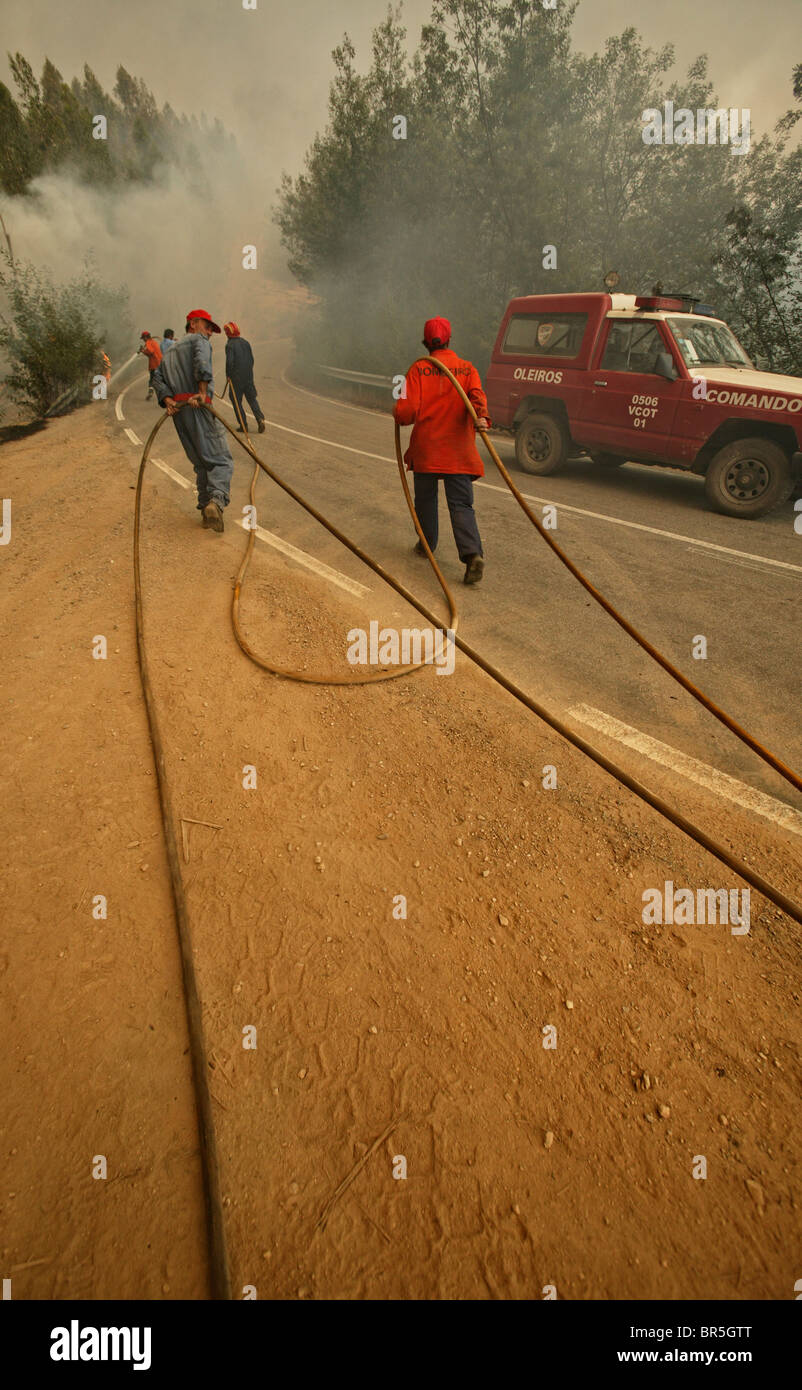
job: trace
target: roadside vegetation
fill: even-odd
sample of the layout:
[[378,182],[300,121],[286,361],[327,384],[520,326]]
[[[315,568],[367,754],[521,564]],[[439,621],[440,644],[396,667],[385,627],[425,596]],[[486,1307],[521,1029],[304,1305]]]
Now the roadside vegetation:
[[574,49],[571,31],[577,4],[547,10],[536,0],[437,0],[411,59],[399,10],[390,9],[374,33],[371,60],[362,70],[348,36],[335,51],[327,127],[310,147],[302,174],[283,178],[276,217],[295,277],[321,299],[315,319],[308,321],[301,347],[309,359],[386,372],[402,370],[415,347],[420,322],[436,312],[453,318],[461,350],[485,367],[505,303],[514,294],[601,290],[606,272],[618,271],[621,291],[647,293],[659,282],[665,290],[696,294],[728,319],[750,353],[761,355],[770,370],[802,373],[802,148],[793,139],[802,111],[802,64],[792,73],[794,105],[772,135],[751,139],[750,152],[738,154],[728,145],[644,144],[642,113],[669,100],[692,111],[718,107],[705,57],[696,58],[683,79],[670,78],[674,48],[648,49],[633,26],[607,40],[603,53],[587,56]]

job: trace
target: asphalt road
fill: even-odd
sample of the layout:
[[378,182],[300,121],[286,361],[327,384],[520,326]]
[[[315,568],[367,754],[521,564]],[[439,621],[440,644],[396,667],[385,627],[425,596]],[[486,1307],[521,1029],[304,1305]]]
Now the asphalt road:
[[[537,512],[547,502],[558,507],[555,537],[596,586],[696,684],[793,768],[802,765],[799,719],[800,624],[798,614],[802,580],[802,536],[795,534],[792,504],[756,521],[739,521],[708,510],[701,478],[630,464],[612,471],[575,459],[553,478],[535,478],[519,470],[509,437],[496,436],[498,452]],[[461,634],[545,705],[563,716],[580,705],[589,706],[794,806],[802,804],[791,788],[687,695],[591,600],[535,533],[488,460],[485,479],[476,488],[476,508],[486,556],[485,580],[476,588],[464,588],[443,499],[438,559],[458,596]],[[285,378],[292,344],[275,340],[256,344],[258,394],[269,425],[266,435],[252,437],[268,462],[312,503],[436,611],[442,611],[438,588],[426,564],[410,553],[415,538],[401,492],[393,451],[393,427],[389,416],[344,405],[295,388]],[[380,621],[404,610],[406,626],[420,622],[380,581],[275,487],[262,478],[258,495],[258,524],[369,588]],[[125,424],[144,439],[159,407],[145,401],[143,377],[124,392]],[[158,438],[157,456],[188,478],[192,471],[171,428],[165,426]],[[230,519],[242,515],[252,468],[237,449]],[[707,659],[692,658],[693,642],[700,634],[707,639]],[[175,502],[191,512],[195,497],[184,490]],[[364,625],[364,598],[355,607],[354,625]],[[220,375],[222,352],[214,353]]]

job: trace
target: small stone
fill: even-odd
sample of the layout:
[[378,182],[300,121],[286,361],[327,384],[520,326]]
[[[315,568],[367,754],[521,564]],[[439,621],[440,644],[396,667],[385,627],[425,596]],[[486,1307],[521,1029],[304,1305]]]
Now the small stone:
[[297,1195],[299,1191],[299,1186],[297,1182],[290,1183],[289,1190],[290,1194]]
[[499,913],[497,918],[499,925],[505,927],[509,926],[509,919],[503,914]]
[[168,1283],[163,1283],[162,1287],[162,1291],[164,1294],[168,1294],[170,1290],[170,1287]]
[[302,1299],[307,1297],[309,1292],[307,1288],[303,1286],[298,1288],[297,1294],[298,1298]]
[[147,871],[149,867],[148,863],[144,863],[140,865],[140,870],[143,872]]
[[544,1147],[549,1150],[552,1146],[554,1141],[554,1135],[552,1131],[546,1131],[544,1139]]
[[722,1126],[727,1127],[729,1122],[727,1116],[722,1114],[717,1118],[719,1118],[719,1122]]
[[671,1113],[670,1108],[667,1104],[658,1104],[658,1112],[661,1118],[665,1119],[669,1118]]
[[514,1204],[512,1208],[513,1213],[519,1216],[520,1214],[520,1207],[518,1204]]
[[573,1001],[568,1000],[564,1002],[567,1010],[573,1010],[574,1006]]
[[270,1260],[272,1257],[272,1253],[269,1249],[262,1252],[262,1259],[266,1261]]
[[375,1026],[371,1026],[369,1030],[371,1034],[377,1034],[378,1030],[376,1026],[374,1025]]
[[527,788],[530,784],[530,783],[528,779],[523,779],[521,783],[521,785],[525,788]]
[[299,1079],[304,1079],[307,1074],[307,1068],[302,1068],[298,1073]]
[[490,874],[490,869],[486,869],[482,870],[481,875],[483,878],[487,878]]
[[756,1180],[746,1179],[745,1184],[757,1206],[760,1212],[762,1213],[765,1201],[762,1187]]

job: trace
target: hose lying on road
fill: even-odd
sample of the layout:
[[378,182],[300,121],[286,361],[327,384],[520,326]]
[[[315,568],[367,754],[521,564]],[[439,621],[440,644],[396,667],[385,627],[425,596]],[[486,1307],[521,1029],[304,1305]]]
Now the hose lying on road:
[[[232,622],[236,639],[243,652],[257,665],[274,674],[297,681],[312,684],[349,686],[370,684],[396,678],[424,668],[425,662],[371,672],[364,675],[347,677],[337,674],[313,675],[297,670],[278,667],[255,652],[243,634],[239,619],[239,605],[241,589],[251,560],[257,532],[250,526],[246,548],[235,582],[232,599]],[[449,610],[449,628],[453,634],[458,627],[458,616],[453,595],[429,547],[420,525],[402,467],[402,481],[409,511],[420,540],[446,599]],[[341,539],[365,564],[373,565],[369,557],[331,527],[321,515],[302,503],[325,526]],[[254,452],[255,465],[250,485],[249,497],[251,506],[255,509],[255,489],[261,465]],[[247,427],[235,394],[232,390],[231,395],[237,417],[246,435]],[[376,569],[384,577],[383,571]]]
[[[433,361],[455,386],[505,483],[528,518],[562,563],[604,610],[675,680],[696,700],[762,759],[798,790],[802,791],[802,778],[745,730],[730,716],[701,691],[625,618],[617,610],[570,559],[533,513],[502,462],[485,430],[481,428],[472,405],[462,386],[446,364],[435,357],[417,360],[430,366]],[[396,450],[400,461],[400,430],[396,424]]]
[[[749,866],[598,750],[514,683],[455,632],[453,639],[455,645],[481,669],[551,728],[630,791],[739,875],[748,883],[796,921],[802,925],[802,906],[775,887]],[[256,465],[279,487],[437,629],[440,625],[435,615],[412,593],[325,517],[257,455],[247,435],[239,435],[211,405],[199,406],[208,411],[253,459]],[[154,426],[144,446],[137,484],[134,533],[135,539],[135,568],[139,567],[139,539],[142,480],[155,437],[167,417],[163,416]],[[287,673],[290,679],[310,680],[304,673]],[[137,583],[137,604],[142,600]],[[243,650],[251,657],[250,648],[243,646]],[[260,659],[258,664],[273,669]],[[541,529],[536,518],[532,516],[533,523]]]
[[[154,758],[178,935],[187,1012],[193,1082],[198,1113],[201,1159],[208,1234],[212,1297],[227,1300],[232,1297],[221,1197],[220,1173],[208,1077],[208,1059],[198,987],[195,973],[188,910],[180,866],[172,800],[147,657],[144,628],[140,555],[141,507],[144,474],[156,435],[168,417],[164,415],[155,423],[144,446],[136,485],[133,553],[137,646],[140,673]],[[524,706],[618,782],[733,871],[796,922],[802,925],[802,904],[795,902],[599,751],[528,695],[454,632],[453,642],[465,655]],[[255,480],[259,469],[437,629],[440,625],[434,614],[386,570],[349,539],[258,457],[246,433],[241,438],[212,406],[203,406],[253,459],[256,466],[249,491],[253,506]],[[236,636],[243,651],[261,667],[297,681],[328,683],[326,679],[276,668],[254,653],[239,629],[238,606],[241,587],[256,535],[250,532],[244,561],[235,581],[232,611]],[[453,598],[421,531],[407,484],[396,432],[399,468],[412,518],[448,601],[452,631],[456,626],[457,617]],[[530,518],[550,544],[554,544],[508,480]],[[584,579],[585,585],[615,617],[615,612]],[[372,675],[371,680],[404,674],[396,670]],[[555,545],[563,561],[580,577],[578,572]],[[366,681],[337,680],[337,684],[362,684]],[[489,446],[504,477],[508,475]]]

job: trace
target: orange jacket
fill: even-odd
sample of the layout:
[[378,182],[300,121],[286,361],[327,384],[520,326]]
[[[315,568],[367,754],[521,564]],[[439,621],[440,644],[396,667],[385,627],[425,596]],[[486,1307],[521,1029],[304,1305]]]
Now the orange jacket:
[[155,370],[160,364],[162,357],[161,349],[159,344],[153,337],[144,342],[142,350],[148,359],[149,365],[149,370]]
[[[406,397],[398,400],[394,409],[394,418],[401,425],[415,423],[405,457],[406,466],[416,472],[464,474],[483,477],[484,467],[475,445],[475,427],[455,387],[436,366],[420,362],[413,365],[406,377]],[[487,415],[487,403],[478,372],[472,364],[459,358],[450,348],[436,349],[431,356],[444,362],[460,381],[479,418]]]

